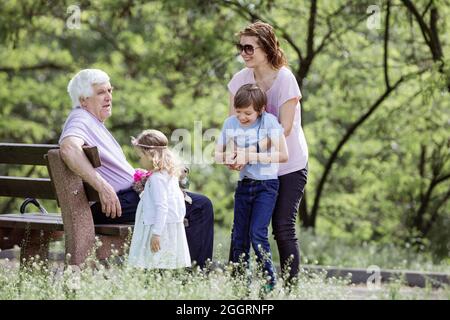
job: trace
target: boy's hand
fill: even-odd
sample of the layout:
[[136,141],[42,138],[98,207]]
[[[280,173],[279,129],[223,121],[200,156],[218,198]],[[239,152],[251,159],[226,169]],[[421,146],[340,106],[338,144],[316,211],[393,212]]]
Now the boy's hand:
[[235,163],[238,165],[243,165],[247,164],[248,160],[248,149],[244,148],[237,148],[236,154],[236,159]]
[[160,236],[158,235],[152,235],[150,242],[151,251],[154,253],[158,252],[160,249]]
[[234,164],[236,159],[236,152],[230,152],[225,154],[225,164],[230,165]]
[[260,152],[264,152],[268,151],[271,147],[271,140],[268,138],[266,138],[262,140],[257,144],[259,144]]

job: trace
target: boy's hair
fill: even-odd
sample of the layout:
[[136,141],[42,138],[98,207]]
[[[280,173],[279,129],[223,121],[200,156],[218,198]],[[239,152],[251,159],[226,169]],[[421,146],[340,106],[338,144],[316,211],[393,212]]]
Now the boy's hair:
[[254,84],[245,84],[239,88],[234,97],[234,107],[237,109],[246,108],[253,104],[254,110],[260,114],[262,113],[263,109],[267,104],[267,99],[266,94],[262,91],[258,85]]
[[145,130],[139,134],[137,138],[132,137],[132,144],[142,152],[142,153],[150,158],[153,164],[153,171],[157,171],[166,170],[170,175],[178,177],[180,176],[182,168],[178,159],[172,151],[168,147],[168,139],[161,131],[151,129]]

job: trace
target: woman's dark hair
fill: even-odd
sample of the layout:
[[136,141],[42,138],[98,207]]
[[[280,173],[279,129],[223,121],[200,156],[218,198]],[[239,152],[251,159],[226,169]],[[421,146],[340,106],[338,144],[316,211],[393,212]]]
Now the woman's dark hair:
[[238,35],[239,37],[244,36],[253,36],[258,38],[258,43],[262,48],[266,54],[269,62],[275,69],[279,69],[283,66],[287,66],[288,62],[286,57],[283,51],[280,47],[279,42],[275,34],[273,27],[269,24],[258,21],[249,25],[239,32]]
[[255,84],[245,84],[239,88],[234,97],[234,107],[237,109],[246,108],[252,105],[255,111],[261,114],[263,109],[267,104],[267,99],[266,95],[260,88],[260,87]]

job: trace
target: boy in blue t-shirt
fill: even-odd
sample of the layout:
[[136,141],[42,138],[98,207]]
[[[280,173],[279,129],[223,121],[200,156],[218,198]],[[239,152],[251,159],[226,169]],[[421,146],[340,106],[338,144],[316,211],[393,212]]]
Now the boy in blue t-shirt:
[[227,164],[231,168],[240,170],[239,180],[235,193],[234,222],[232,236],[232,245],[231,260],[238,263],[243,256],[244,261],[248,262],[251,244],[260,262],[264,261],[263,268],[270,275],[269,287],[273,289],[276,279],[268,237],[268,228],[277,198],[279,185],[278,176],[278,163],[287,162],[288,158],[287,146],[282,127],[274,116],[264,111],[267,104],[267,98],[264,92],[255,84],[245,84],[237,91],[234,100],[235,114],[226,119],[216,146],[215,157],[216,162]]

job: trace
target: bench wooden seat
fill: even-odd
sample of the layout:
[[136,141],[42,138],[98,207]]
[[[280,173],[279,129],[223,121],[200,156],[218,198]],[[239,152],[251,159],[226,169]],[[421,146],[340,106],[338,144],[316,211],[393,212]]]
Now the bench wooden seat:
[[[17,228],[34,230],[55,231],[64,231],[63,221],[62,216],[50,214],[47,215],[39,213],[30,213],[26,214],[4,214],[0,215],[0,223],[2,228]],[[96,235],[125,236],[129,235],[128,234],[129,227],[133,227],[132,225],[122,224],[96,224],[94,226]]]
[[[0,163],[11,164],[47,166],[49,178],[39,178],[0,176],[0,196],[11,197],[45,199],[55,199],[61,210],[61,215],[51,214],[0,214],[0,249],[4,250],[18,244],[21,248],[21,260],[37,254],[42,258],[46,258],[48,253],[48,245],[51,240],[61,239],[64,234],[65,241],[65,251],[71,255],[69,263],[79,265],[84,262],[95,243],[96,235],[103,244],[97,251],[98,258],[105,259],[111,254],[112,245],[119,251],[128,235],[131,225],[116,224],[94,225],[89,203],[99,200],[98,193],[67,167],[61,158],[58,145],[0,143]],[[94,168],[101,166],[100,158],[96,147],[83,147],[84,152]]]

